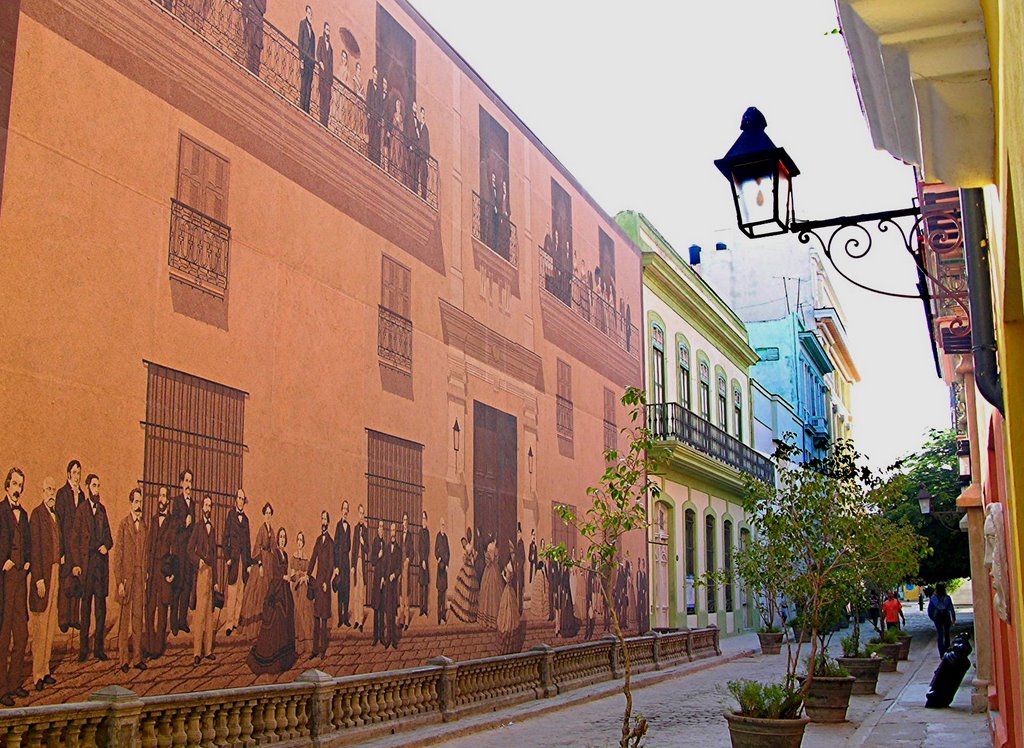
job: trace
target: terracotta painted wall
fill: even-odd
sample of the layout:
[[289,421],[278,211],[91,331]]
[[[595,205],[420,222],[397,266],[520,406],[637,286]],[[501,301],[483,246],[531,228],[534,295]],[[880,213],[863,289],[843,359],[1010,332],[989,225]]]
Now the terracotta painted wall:
[[[119,657],[118,631],[125,626],[116,579],[111,579],[104,645],[110,661],[96,660],[92,640],[81,664],[76,630],[57,632],[50,661],[55,684],[36,692],[32,666],[20,681],[32,694],[18,705],[74,700],[112,682],[144,694],[290,679],[311,665],[336,675],[420,664],[434,655],[480,656],[588,636],[583,581],[567,581],[577,601],[550,618],[539,575],[523,569],[524,585],[495,621],[438,623],[435,539],[444,519],[451,552],[448,601],[456,597],[465,528],[493,525],[494,519],[474,516],[481,484],[509,491],[525,545],[553,538],[552,502],[581,503],[603,469],[604,390],[642,384],[639,335],[620,320],[641,320],[640,259],[630,242],[518,120],[403,3],[319,2],[313,9],[316,33],[330,20],[337,67],[345,26],[359,45],[365,81],[373,59],[380,7],[415,41],[416,98],[424,105],[437,172],[437,206],[415,194],[416,186],[323,127],[317,115],[318,77],[312,84],[312,116],[299,107],[300,72],[265,33],[259,80],[249,70],[243,27],[223,21],[224,0],[201,4],[116,0],[22,0],[0,220],[5,306],[0,325],[7,355],[0,364],[0,400],[11,417],[0,433],[2,463],[25,471],[25,507],[41,504],[44,477],[61,487],[70,458],[98,476],[113,535],[129,512],[128,492],[144,478],[147,438],[151,457],[161,451],[147,405],[149,362],[245,393],[241,486],[216,485],[200,464],[154,466],[145,487],[145,521],[153,523],[158,483],[177,495],[177,471],[192,467],[197,499],[212,491],[218,534],[237,488],[244,488],[253,541],[267,500],[274,505],[273,529],[285,528],[290,557],[303,530],[309,555],[325,509],[331,536],[347,499],[351,524],[371,498],[368,429],[422,445],[422,499],[431,538],[426,616],[414,609],[390,649],[372,643],[373,610],[361,631],[338,625],[338,599],[332,594],[326,657],[309,659],[317,643],[301,640],[298,660],[285,655],[281,674],[257,674],[247,659],[261,626],[226,636],[226,613],[214,613],[213,658],[193,663],[195,632],[169,635],[167,652],[139,670],[135,642]],[[223,299],[172,277],[168,250],[183,134],[228,163],[222,220],[230,229],[230,257]],[[513,265],[473,235],[473,192],[480,194],[480,110],[508,132],[508,214],[518,233],[518,261]],[[407,270],[412,374],[379,353],[384,255]],[[540,262],[552,214],[552,181],[570,196],[574,265],[543,280]],[[615,297],[586,278],[600,265],[599,230],[614,240]],[[294,41],[305,3],[272,0],[266,18]],[[477,402],[505,414],[504,448],[480,440]],[[500,569],[514,553],[496,548],[497,562],[473,569],[490,597],[506,592]],[[309,615],[300,573],[287,583],[300,628]],[[572,411],[571,439],[558,431],[560,378]],[[335,108],[327,123],[336,134],[346,111]],[[201,423],[213,430],[227,416],[212,411]],[[567,305],[553,293],[563,285],[577,289]],[[643,553],[643,537],[626,543],[634,559]],[[395,610],[382,603],[378,615],[396,621]],[[40,644],[33,628],[26,659]],[[627,585],[623,608],[637,606]]]

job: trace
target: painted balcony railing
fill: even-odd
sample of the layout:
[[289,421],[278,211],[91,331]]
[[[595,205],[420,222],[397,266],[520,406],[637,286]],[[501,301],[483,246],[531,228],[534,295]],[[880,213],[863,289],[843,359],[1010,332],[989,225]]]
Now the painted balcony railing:
[[[80,748],[156,748],[161,747],[242,748],[258,745],[329,745],[360,744],[372,738],[425,724],[455,720],[467,714],[492,711],[503,706],[545,698],[593,683],[622,678],[624,653],[614,636],[602,640],[556,648],[540,644],[523,653],[462,662],[438,656],[423,667],[335,678],[319,670],[308,670],[290,683],[143,697],[118,686],[106,687],[82,702],[0,710],[0,745],[10,748],[25,746],[76,746]],[[648,634],[626,640],[633,673],[655,670],[721,654],[717,627]]]
[[[259,78],[286,101],[306,112],[336,137],[376,166],[435,210],[438,206],[438,162],[422,149],[411,112],[407,117],[395,99],[367,104],[364,83],[355,84],[358,91],[334,75],[327,81],[315,60],[303,57],[296,42],[240,0],[150,0],[169,11],[224,55]],[[341,54],[335,49],[335,60]]]
[[173,198],[171,202],[171,224],[168,263],[173,277],[219,297],[224,297],[227,290],[231,230],[229,226]]
[[541,288],[556,298],[568,307],[579,317],[612,340],[623,350],[632,351],[638,343],[638,328],[627,320],[625,316],[619,313],[612,304],[601,296],[586,280],[574,274],[571,270],[558,266],[550,254],[540,247],[539,252],[539,283]]
[[411,321],[383,306],[379,306],[378,337],[378,355],[382,362],[406,374],[412,374],[412,335],[413,327]]
[[648,427],[656,438],[678,440],[717,460],[741,472],[750,474],[760,480],[770,484],[774,483],[775,469],[770,460],[693,412],[676,403],[654,403],[647,406]]
[[516,225],[496,208],[494,203],[483,198],[474,191],[473,196],[473,236],[500,256],[514,266],[518,267],[518,241]]

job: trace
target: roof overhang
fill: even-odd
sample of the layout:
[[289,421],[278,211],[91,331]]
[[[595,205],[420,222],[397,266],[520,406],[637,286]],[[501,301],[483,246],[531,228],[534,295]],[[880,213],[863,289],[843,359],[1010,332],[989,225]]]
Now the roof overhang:
[[863,110],[875,147],[887,151],[899,160],[921,167],[926,179],[960,187],[976,187],[994,183],[995,128],[993,91],[983,12],[978,0],[836,0],[845,40]]

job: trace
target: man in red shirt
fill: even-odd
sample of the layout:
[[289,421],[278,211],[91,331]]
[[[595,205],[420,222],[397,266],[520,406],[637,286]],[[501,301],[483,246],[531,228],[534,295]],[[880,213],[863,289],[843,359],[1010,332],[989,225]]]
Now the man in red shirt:
[[899,629],[902,623],[905,627],[905,617],[903,611],[901,602],[892,591],[886,593],[886,599],[882,605],[882,609],[885,621],[885,627]]

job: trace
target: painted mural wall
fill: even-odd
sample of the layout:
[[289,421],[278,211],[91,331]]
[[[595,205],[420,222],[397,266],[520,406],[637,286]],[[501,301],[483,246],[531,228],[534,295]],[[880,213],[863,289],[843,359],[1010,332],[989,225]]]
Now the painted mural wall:
[[[0,402],[12,417],[0,434],[5,480],[0,520],[4,613],[0,635],[0,701],[4,706],[73,701],[113,682],[143,695],[289,680],[310,666],[338,675],[418,665],[439,654],[465,659],[602,636],[609,619],[592,582],[537,557],[545,545],[561,541],[580,552],[580,539],[553,514],[554,503],[583,504],[626,417],[616,398],[627,384],[640,385],[641,264],[637,250],[534,136],[412,9],[402,2],[255,0],[41,0],[25,4],[20,21],[0,227],[6,300],[0,326],[7,354],[0,363]],[[643,534],[627,539],[614,602],[630,630],[646,629],[649,611]],[[61,97],[38,97],[56,78],[65,81]]]

